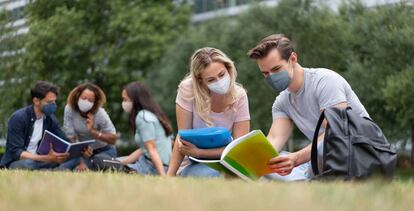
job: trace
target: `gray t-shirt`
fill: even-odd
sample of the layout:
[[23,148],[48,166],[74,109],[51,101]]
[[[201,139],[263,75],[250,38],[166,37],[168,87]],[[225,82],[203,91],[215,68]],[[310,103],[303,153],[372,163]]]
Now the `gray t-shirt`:
[[[283,91],[277,96],[272,108],[272,113],[273,119],[286,117],[290,118],[305,136],[310,140],[312,140],[315,128],[320,115],[320,111],[324,109],[340,103],[345,102],[355,111],[362,116],[369,117],[368,113],[346,80],[341,76],[332,70],[321,68],[304,68],[304,84],[296,94],[291,92],[287,89]],[[321,134],[324,130],[322,128],[320,132]]]
[[155,141],[157,151],[164,165],[168,165],[170,160],[172,151],[171,140],[166,134],[165,131],[156,115],[148,110],[142,110],[137,113],[136,119],[136,125],[135,140],[139,146],[143,150],[146,157],[151,158],[149,154],[147,149],[144,144],[148,141]]
[[[86,122],[86,118],[82,117],[79,113],[75,111],[68,105],[66,105],[64,111],[64,131],[67,137],[77,137],[78,141],[84,141],[94,139],[87,129]],[[99,108],[97,112],[94,115],[94,128],[103,133],[109,133],[116,134],[116,130],[110,118],[106,112],[103,108]],[[98,149],[104,147],[109,144],[105,142],[96,139],[96,142],[90,146],[94,149]]]

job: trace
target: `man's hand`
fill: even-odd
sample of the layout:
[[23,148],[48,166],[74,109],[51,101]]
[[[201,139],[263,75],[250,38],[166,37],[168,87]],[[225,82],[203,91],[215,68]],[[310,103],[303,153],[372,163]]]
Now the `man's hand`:
[[196,146],[189,142],[183,140],[179,140],[181,141],[178,141],[178,149],[181,154],[190,156],[195,157],[197,158],[199,155],[199,151],[200,149],[196,147]]
[[294,153],[289,153],[291,154],[282,155],[275,157],[269,160],[268,165],[268,166],[271,171],[280,175],[283,176],[289,175],[292,171],[292,169],[296,166],[297,160],[296,154]]
[[82,153],[84,157],[88,158],[92,156],[93,154],[93,150],[89,145],[87,148],[86,147]]
[[69,153],[58,153],[53,150],[53,147],[51,143],[50,145],[50,149],[48,154],[48,158],[49,162],[54,163],[62,163],[67,160],[68,156],[69,158]]

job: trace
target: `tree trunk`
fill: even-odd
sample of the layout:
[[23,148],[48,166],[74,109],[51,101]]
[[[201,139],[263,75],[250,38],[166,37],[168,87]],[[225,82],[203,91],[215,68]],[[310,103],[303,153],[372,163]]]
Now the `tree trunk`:
[[411,152],[411,166],[414,170],[414,125],[412,126],[411,135],[411,145],[412,143]]

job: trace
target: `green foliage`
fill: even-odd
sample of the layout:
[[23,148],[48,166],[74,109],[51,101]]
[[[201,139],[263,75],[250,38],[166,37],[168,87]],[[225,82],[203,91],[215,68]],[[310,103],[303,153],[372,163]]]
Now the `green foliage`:
[[[172,46],[158,67],[158,71],[152,77],[160,81],[159,85],[153,86],[159,98],[169,102],[174,102],[176,92],[166,89],[167,86],[176,89],[179,82],[189,70],[189,58],[196,49],[206,46],[216,47],[224,51],[235,63],[238,73],[238,80],[248,91],[252,128],[259,128],[266,132],[271,124],[271,107],[277,93],[273,92],[266,84],[255,62],[247,57],[248,50],[256,45],[259,40],[268,35],[275,33],[284,33],[295,40],[298,46],[300,62],[310,66],[328,65],[332,68],[341,71],[345,69],[344,51],[335,52],[331,45],[345,46],[346,42],[342,39],[346,31],[341,21],[335,17],[333,12],[325,8],[318,8],[309,1],[294,0],[296,1],[281,1],[278,7],[267,8],[256,5],[247,12],[236,18],[221,18],[192,27],[190,32],[183,37]],[[175,104],[166,102],[169,115],[174,118]]]
[[397,121],[399,128],[414,129],[414,91],[414,67],[411,67],[397,74],[388,76],[386,82],[386,86],[382,89],[386,103],[386,108],[389,112],[394,114],[399,121]]
[[[206,46],[216,47],[222,50],[235,62],[238,73],[238,80],[248,91],[252,128],[259,128],[266,132],[271,124],[271,107],[276,95],[265,83],[254,61],[250,60],[246,55],[249,49],[255,46],[258,41],[269,34],[283,33],[292,39],[296,44],[299,57],[299,63],[306,67],[326,67],[339,73],[347,79],[372,117],[383,129],[389,137],[407,136],[400,131],[408,131],[407,126],[399,123],[400,119],[392,109],[387,109],[387,101],[381,90],[387,85],[387,77],[413,67],[414,43],[414,24],[413,7],[408,5],[391,5],[375,8],[367,8],[358,1],[352,1],[342,6],[337,13],[320,4],[320,1],[302,0],[285,0],[279,2],[278,6],[272,8],[255,5],[245,13],[236,17],[220,18],[193,26],[188,33],[184,35],[170,47],[160,64],[155,66],[157,70],[149,75],[152,81],[160,81],[152,86],[158,98],[163,101],[170,118],[174,119],[176,88],[180,81],[189,71],[189,58],[196,49]],[[412,96],[413,92],[408,89],[402,90],[404,94]],[[400,102],[407,107],[412,107],[408,101]],[[403,105],[393,104],[394,111]]]
[[[19,107],[23,104],[25,100],[21,97],[25,91],[22,86],[14,86],[21,82],[17,68],[19,66],[20,58],[17,56],[19,51],[22,47],[22,36],[17,35],[16,28],[10,27],[10,23],[13,19],[12,20],[11,14],[5,11],[0,11],[0,81],[0,96],[1,101],[0,105],[0,116],[3,117],[3,115],[10,112],[10,108],[15,107]],[[7,118],[0,118],[0,138],[5,137],[6,125]],[[8,100],[13,98],[17,100]],[[9,91],[13,89],[13,92]]]
[[[392,103],[393,109],[387,109],[390,98],[390,93],[395,93],[389,89],[387,97],[381,90],[387,86],[387,78],[395,75],[399,75],[403,71],[413,71],[414,61],[411,56],[414,55],[414,27],[414,13],[413,7],[404,5],[386,6],[373,9],[369,9],[354,5],[353,7],[344,8],[342,12],[342,16],[352,28],[353,39],[349,40],[350,53],[347,59],[347,64],[348,68],[346,75],[354,90],[358,95],[373,119],[379,123],[385,130],[387,135],[395,137],[407,137],[410,128],[403,124],[409,117],[404,117],[397,115],[396,110],[405,110],[404,107],[413,107],[406,101],[399,104]],[[408,89],[404,90],[400,89],[401,93],[393,97],[398,98],[402,95],[411,95],[413,98],[413,92]]]
[[[26,53],[15,57],[1,58],[0,69],[0,98],[2,102],[0,108],[0,135],[4,129],[5,121],[12,111],[26,104],[28,96],[28,88],[33,81],[41,79],[55,82],[63,88],[59,101],[62,109],[67,93],[77,84],[84,81],[91,81],[102,87],[108,96],[107,110],[119,129],[126,131],[126,118],[121,115],[120,94],[122,87],[127,83],[134,80],[143,80],[150,86],[152,93],[167,113],[173,123],[175,123],[175,101],[177,85],[189,71],[189,58],[196,49],[207,46],[219,48],[235,61],[238,72],[238,81],[248,90],[252,129],[260,128],[265,132],[269,129],[271,122],[271,107],[276,95],[265,83],[254,61],[247,58],[247,51],[265,36],[276,33],[284,33],[296,43],[299,56],[299,63],[306,67],[325,67],[338,72],[346,78],[372,117],[384,130],[388,137],[407,137],[412,127],[413,117],[412,103],[413,97],[413,88],[411,84],[414,64],[414,26],[413,6],[406,4],[398,4],[367,8],[358,1],[351,1],[343,5],[336,13],[316,0],[281,0],[276,7],[262,7],[256,4],[246,12],[236,17],[223,17],[189,27],[189,8],[173,4],[169,1],[155,1],[137,0],[133,1],[61,0],[36,0],[28,7],[30,31],[27,35],[10,40],[7,45],[0,45],[0,51],[5,48],[18,49],[24,47]],[[6,29],[7,17],[3,12],[0,16],[0,33],[4,35]]]
[[27,19],[30,30],[23,40],[25,51],[15,69],[9,71],[10,77],[5,77],[8,84],[12,77],[19,79],[19,91],[3,87],[0,92],[20,97],[0,98],[9,101],[9,105],[2,105],[2,112],[0,112],[0,119],[7,119],[12,111],[20,107],[28,97],[28,87],[37,80],[47,80],[58,84],[61,88],[61,94],[58,100],[60,108],[57,117],[62,120],[62,109],[69,91],[82,82],[89,81],[95,83],[101,87],[107,95],[107,103],[106,108],[118,130],[127,131],[126,120],[120,105],[122,87],[131,81],[144,79],[146,74],[151,71],[151,64],[157,62],[162,56],[167,46],[186,30],[189,23],[189,7],[174,4],[170,1],[150,1],[146,0],[124,1],[120,0],[112,1],[84,0],[75,1],[71,0],[60,1],[38,0],[32,2],[27,8]]

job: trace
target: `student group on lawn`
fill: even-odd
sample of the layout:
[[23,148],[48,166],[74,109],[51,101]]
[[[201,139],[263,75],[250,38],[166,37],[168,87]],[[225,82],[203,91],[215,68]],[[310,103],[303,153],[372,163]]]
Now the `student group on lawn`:
[[[118,157],[115,145],[117,139],[115,127],[104,107],[106,100],[105,94],[99,86],[91,83],[81,83],[69,93],[64,110],[63,127],[59,126],[53,113],[57,110],[56,99],[60,89],[51,82],[38,81],[31,89],[32,104],[14,112],[8,122],[6,149],[0,164],[3,168],[14,169],[46,169],[80,171],[101,169],[96,159],[119,160],[121,164],[128,165],[132,171],[145,175],[153,175],[191,177],[220,177],[222,174],[206,165],[187,158],[190,157],[212,159],[219,158],[224,148],[201,149],[177,136],[173,139],[173,129],[169,119],[156,101],[152,98],[148,89],[140,82],[132,82],[124,86],[121,94],[123,111],[129,114],[128,123],[138,148],[127,156]],[[304,181],[312,179],[313,175],[310,164],[311,144],[295,152],[280,152],[289,138],[295,125],[311,141],[322,110],[331,107],[345,108],[349,106],[361,116],[369,117],[368,113],[346,80],[334,71],[323,68],[305,68],[298,63],[300,56],[295,52],[292,42],[283,34],[273,34],[263,39],[247,53],[249,58],[255,60],[263,77],[263,83],[267,83],[277,94],[271,109],[273,119],[267,138],[280,155],[267,160],[267,166],[271,173],[262,177],[263,179],[289,181]],[[178,130],[212,127],[223,127],[228,129],[234,139],[242,136],[250,132],[250,120],[248,96],[242,85],[236,82],[237,70],[232,60],[219,49],[208,47],[196,49],[191,58],[190,71],[179,85],[176,98],[176,118]],[[69,142],[80,142],[93,139],[97,140],[82,151],[82,156],[71,158],[68,153],[59,153],[51,150],[46,154],[38,154],[37,150],[45,130]],[[319,132],[318,152],[323,146],[324,129]]]

